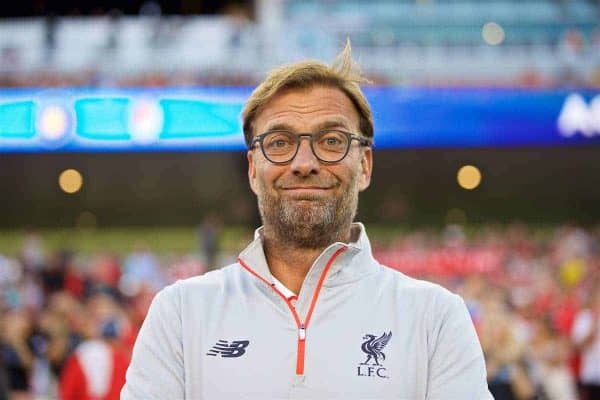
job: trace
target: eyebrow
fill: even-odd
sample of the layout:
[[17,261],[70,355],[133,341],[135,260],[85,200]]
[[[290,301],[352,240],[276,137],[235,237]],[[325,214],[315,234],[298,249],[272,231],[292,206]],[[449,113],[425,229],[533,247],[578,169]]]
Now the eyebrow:
[[[317,131],[330,128],[342,128],[350,130],[349,126],[350,122],[346,118],[340,117],[335,117],[326,120],[320,123],[315,126],[314,130]],[[265,132],[281,130],[290,131],[296,131],[293,126],[287,123],[283,122],[276,122],[271,125],[267,125]]]
[[267,127],[265,130],[265,132],[281,130],[290,131],[294,131],[294,128],[290,125],[286,123],[284,123],[278,122],[280,123],[275,123],[271,125],[267,125]]
[[348,119],[344,118],[332,118],[317,124],[316,129],[319,130],[330,128],[343,128],[351,130],[350,129],[350,122]]

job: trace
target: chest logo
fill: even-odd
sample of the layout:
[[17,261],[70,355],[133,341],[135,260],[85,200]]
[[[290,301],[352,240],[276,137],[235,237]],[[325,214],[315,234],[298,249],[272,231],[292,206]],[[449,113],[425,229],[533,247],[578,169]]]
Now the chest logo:
[[384,378],[389,378],[386,368],[382,364],[386,357],[383,350],[388,343],[392,336],[391,330],[389,333],[384,332],[381,336],[377,337],[376,335],[366,334],[363,338],[364,342],[361,346],[361,350],[366,354],[366,360],[358,365],[358,376],[364,376]]
[[245,354],[247,348],[249,344],[249,340],[238,340],[229,342],[225,340],[218,340],[216,344],[205,354],[211,356],[215,356],[219,355],[224,358],[230,358],[239,357]]

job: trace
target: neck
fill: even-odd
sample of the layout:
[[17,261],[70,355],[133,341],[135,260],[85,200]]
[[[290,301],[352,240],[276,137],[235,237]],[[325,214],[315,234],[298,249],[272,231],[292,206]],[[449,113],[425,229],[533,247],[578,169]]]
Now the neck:
[[299,294],[301,287],[308,272],[311,267],[320,254],[331,244],[338,241],[347,243],[350,238],[350,225],[345,233],[338,238],[333,240],[327,245],[314,248],[310,248],[300,247],[279,238],[274,235],[274,231],[270,229],[265,225],[263,232],[263,246],[267,263],[269,267],[271,274],[285,286],[296,294]]

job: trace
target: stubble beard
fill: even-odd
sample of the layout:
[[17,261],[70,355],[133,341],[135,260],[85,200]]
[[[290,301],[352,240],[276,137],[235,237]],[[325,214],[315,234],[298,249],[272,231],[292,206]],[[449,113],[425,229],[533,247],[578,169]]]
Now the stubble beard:
[[279,196],[263,186],[262,195],[258,196],[259,211],[265,228],[270,232],[279,243],[299,248],[312,249],[324,248],[337,241],[345,240],[356,214],[358,203],[357,175],[354,175],[346,187],[336,196],[329,197],[311,196],[305,196],[300,199]]

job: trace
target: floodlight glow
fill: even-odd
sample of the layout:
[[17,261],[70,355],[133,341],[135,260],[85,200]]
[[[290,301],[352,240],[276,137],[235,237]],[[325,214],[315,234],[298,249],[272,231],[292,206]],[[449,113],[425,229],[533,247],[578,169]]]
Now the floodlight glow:
[[472,165],[465,165],[460,168],[457,174],[457,179],[459,186],[467,190],[472,190],[479,186],[482,176],[480,170],[476,167]]
[[68,113],[64,107],[56,105],[51,105],[41,109],[38,124],[38,128],[39,132],[44,139],[51,141],[56,141],[61,139],[68,133],[69,123]]
[[81,188],[83,184],[83,180],[82,176],[80,172],[74,169],[67,169],[60,173],[58,181],[59,186],[65,193],[72,194],[78,192]]
[[504,41],[505,35],[504,29],[497,23],[493,22],[489,22],[483,25],[482,31],[482,35],[483,39],[487,44],[492,45],[499,45]]
[[151,143],[157,141],[163,128],[164,114],[161,107],[157,102],[145,99],[141,99],[133,103],[130,110],[129,123],[129,129],[133,140],[139,143]]

